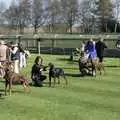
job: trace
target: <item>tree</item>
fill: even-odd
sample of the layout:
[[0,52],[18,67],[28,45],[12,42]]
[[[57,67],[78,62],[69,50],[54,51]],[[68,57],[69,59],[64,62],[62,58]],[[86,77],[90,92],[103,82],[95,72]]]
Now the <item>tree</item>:
[[3,15],[6,9],[6,4],[2,1],[0,1],[0,25],[4,25],[5,20]]
[[18,9],[18,16],[17,14],[18,18],[18,29],[20,33],[23,33],[24,31],[24,27],[28,25],[30,23],[31,15],[31,0],[18,0],[18,6],[19,4]]
[[37,33],[38,32],[38,28],[42,26],[44,25],[42,24],[45,24],[47,17],[46,11],[46,7],[43,5],[45,4],[43,0],[33,0],[32,5],[32,24],[34,28],[34,33]]
[[55,28],[56,24],[60,22],[61,20],[60,6],[60,1],[56,0],[48,0],[50,1],[46,1],[48,2],[47,9],[47,17],[48,15],[46,24],[48,24],[49,28],[50,33],[51,32],[55,32],[57,30]]
[[17,23],[18,19],[17,20],[18,12],[18,8],[17,4],[15,0],[12,0],[10,7],[4,12],[4,16],[8,25],[11,29],[17,29],[17,27],[18,21]]
[[13,28],[17,29],[19,32],[19,33],[23,33],[24,31],[24,27],[28,25],[29,24],[28,22],[30,21],[31,11],[31,1],[29,0],[13,0],[9,8],[5,11],[4,15],[10,27]]
[[62,21],[64,21],[64,22],[70,30],[70,33],[72,33],[72,28],[73,26],[76,22],[78,18],[78,1],[76,0],[61,0],[61,9]]
[[115,28],[114,27],[114,32],[117,32],[117,30],[120,18],[120,0],[114,0],[113,3],[113,14],[116,21]]
[[113,19],[113,17],[112,13],[113,13],[112,9],[112,5],[111,0],[99,0],[99,7],[100,15],[100,19],[102,24],[101,27],[101,31],[106,32],[108,32],[108,21],[112,19]]

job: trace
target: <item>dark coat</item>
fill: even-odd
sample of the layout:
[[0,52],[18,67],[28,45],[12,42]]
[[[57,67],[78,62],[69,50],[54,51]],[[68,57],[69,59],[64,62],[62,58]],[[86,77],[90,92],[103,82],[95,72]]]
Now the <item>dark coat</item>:
[[104,49],[107,48],[107,47],[104,42],[100,41],[96,42],[96,48],[97,56],[99,57],[103,57],[104,53]]

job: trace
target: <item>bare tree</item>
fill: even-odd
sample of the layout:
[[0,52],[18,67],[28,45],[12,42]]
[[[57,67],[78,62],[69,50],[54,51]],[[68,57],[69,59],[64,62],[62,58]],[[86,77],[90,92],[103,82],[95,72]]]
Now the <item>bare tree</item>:
[[79,12],[80,18],[79,16],[81,23],[82,27],[83,25],[83,30],[85,33],[89,33],[92,29],[92,26],[94,26],[94,22],[95,18],[94,16],[92,7],[93,3],[92,4],[90,3],[94,0],[85,0],[81,2],[80,5]]
[[25,27],[30,23],[31,13],[31,0],[19,0],[18,13],[17,17],[18,15],[18,29],[20,33],[23,33],[24,31],[24,27]]
[[99,5],[100,5],[99,9],[101,17],[101,21],[102,25],[101,27],[101,31],[106,32],[108,32],[108,21],[112,19],[113,18],[112,13],[113,13],[112,9],[112,5],[111,0],[98,0],[100,1]]
[[61,0],[61,7],[62,19],[67,26],[70,30],[70,33],[72,33],[72,28],[73,26],[76,22],[78,18],[78,0]]
[[5,11],[4,15],[10,27],[13,28],[17,29],[19,32],[19,33],[23,33],[24,31],[24,27],[25,27],[29,24],[28,22],[30,21],[31,11],[31,1],[29,0],[13,0],[9,8]]
[[60,8],[60,1],[56,0],[48,0],[47,10],[47,14],[48,16],[46,24],[48,24],[49,32],[55,32],[55,28],[57,23],[59,23],[61,19]]
[[45,23],[46,19],[46,10],[44,6],[44,1],[42,0],[33,0],[32,3],[32,24],[34,28],[34,33],[37,33],[38,32],[38,28],[40,27]]
[[4,12],[4,16],[6,20],[7,23],[11,29],[17,29],[17,20],[18,10],[17,6],[18,7],[15,1],[16,0],[13,0],[11,3],[10,7]]
[[3,15],[6,9],[6,4],[2,1],[0,1],[0,25],[4,25],[5,19]]
[[114,32],[118,31],[117,30],[118,25],[120,18],[120,0],[114,0],[113,3],[113,14],[115,18],[116,21],[115,26]]

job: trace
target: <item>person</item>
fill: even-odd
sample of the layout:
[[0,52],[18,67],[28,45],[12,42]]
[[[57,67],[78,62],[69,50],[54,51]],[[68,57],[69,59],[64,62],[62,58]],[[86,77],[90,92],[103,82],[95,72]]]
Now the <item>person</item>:
[[91,75],[91,70],[89,69],[93,67],[92,66],[91,61],[89,61],[88,57],[85,52],[83,52],[82,50],[81,55],[79,59],[79,69],[81,73],[81,75],[84,75],[82,76],[87,75]]
[[20,56],[19,60],[20,64],[19,62],[20,65],[20,68],[26,67],[26,61],[25,52],[22,46],[22,44],[18,43],[18,47]]
[[[1,66],[4,62],[8,61],[9,57],[9,49],[7,45],[5,45],[5,42],[1,40],[0,43],[0,64]],[[4,72],[3,69],[0,69],[0,77],[3,77],[4,76]]]
[[13,46],[12,44],[11,53],[11,61],[15,62],[14,63],[14,71],[15,73],[19,73],[19,55],[20,57],[19,52],[18,44],[14,44]]
[[120,37],[119,35],[117,39],[116,46],[119,50],[120,48]]
[[5,45],[5,42],[1,40],[0,43],[0,61],[4,61],[8,60],[9,56],[8,57],[9,53],[8,55],[9,52],[9,49],[7,45]]
[[104,62],[103,61],[104,53],[104,49],[108,47],[106,45],[103,41],[103,38],[102,38],[97,42],[96,43],[96,48],[97,56],[99,60],[100,63]]
[[81,52],[84,52],[85,51],[85,47],[86,43],[84,40],[81,44]]
[[35,59],[34,63],[32,67],[31,74],[31,78],[34,85],[34,86],[41,87],[43,86],[43,82],[47,77],[44,75],[42,75],[42,71],[46,70],[45,69],[45,67],[43,64],[42,66],[43,60],[41,56],[37,56]]
[[86,43],[85,48],[85,50],[88,55],[91,60],[92,58],[92,61],[95,61],[97,58],[96,50],[95,43],[92,38]]
[[79,59],[79,69],[83,76],[84,75],[88,73],[88,69],[86,69],[87,65],[87,61],[88,59],[85,55],[85,51],[84,53],[82,50],[81,55]]

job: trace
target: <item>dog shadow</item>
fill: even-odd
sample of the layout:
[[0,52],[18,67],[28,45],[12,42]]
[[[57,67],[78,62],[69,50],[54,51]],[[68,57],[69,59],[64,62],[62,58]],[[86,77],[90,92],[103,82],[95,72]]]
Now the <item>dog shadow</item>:
[[69,61],[69,58],[57,58],[58,60],[63,61]]
[[73,77],[81,77],[83,75],[79,74],[75,74],[69,73],[65,73],[66,76]]
[[56,58],[60,61],[68,61],[66,62],[73,64],[71,63],[78,62],[78,60],[70,60],[70,58]]
[[[6,95],[5,94],[5,90],[4,89],[0,89],[0,99],[4,99],[4,98]],[[12,93],[12,94],[17,93],[21,94],[26,93],[24,90],[14,90],[13,88]],[[7,89],[7,96],[9,96],[9,90]]]
[[94,77],[90,74],[84,75],[80,74],[82,73],[78,74],[80,73],[77,74],[65,73],[66,76],[73,77],[87,77],[85,76]]

